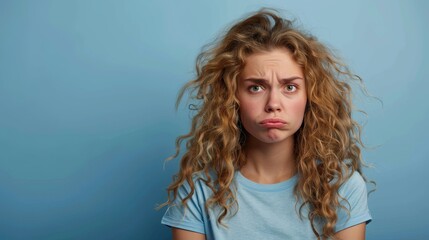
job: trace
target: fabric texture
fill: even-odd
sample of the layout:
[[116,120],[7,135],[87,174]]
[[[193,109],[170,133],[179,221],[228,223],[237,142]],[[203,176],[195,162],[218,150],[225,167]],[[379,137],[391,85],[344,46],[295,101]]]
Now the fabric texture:
[[[180,201],[190,192],[189,184],[185,184],[178,190],[178,196],[173,204],[169,206],[160,223],[169,226],[205,234],[207,240],[238,239],[250,240],[255,239],[273,240],[282,239],[317,239],[312,230],[310,222],[307,217],[308,208],[302,208],[302,218],[298,213],[301,203],[296,200],[293,190],[299,178],[298,174],[283,182],[272,184],[258,184],[244,177],[238,170],[234,177],[233,188],[235,188],[238,204],[238,208],[235,215],[229,216],[222,221],[226,226],[218,224],[217,219],[221,210],[216,207],[205,210],[205,202],[213,193],[201,179],[207,179],[201,174],[194,175],[195,191],[187,203],[186,209]],[[364,180],[358,172],[354,172],[352,176],[339,188],[339,195],[349,202],[340,201],[347,210],[341,208],[337,209],[338,220],[335,228],[335,232],[364,222],[368,223],[372,220],[367,203],[367,190]],[[317,224],[317,230],[321,231],[321,224]]]

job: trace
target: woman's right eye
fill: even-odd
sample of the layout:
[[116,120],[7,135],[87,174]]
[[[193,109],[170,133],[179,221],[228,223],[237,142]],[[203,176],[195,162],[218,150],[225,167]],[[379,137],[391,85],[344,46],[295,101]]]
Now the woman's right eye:
[[263,87],[259,85],[253,85],[249,87],[249,91],[253,93],[259,92],[263,90]]

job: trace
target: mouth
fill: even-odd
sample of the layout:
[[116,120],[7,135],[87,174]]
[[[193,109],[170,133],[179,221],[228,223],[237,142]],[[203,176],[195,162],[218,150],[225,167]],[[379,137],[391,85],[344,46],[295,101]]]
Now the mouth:
[[280,119],[274,118],[276,119],[266,119],[260,122],[261,125],[265,127],[273,128],[277,128],[282,127],[287,124],[287,122],[281,119]]

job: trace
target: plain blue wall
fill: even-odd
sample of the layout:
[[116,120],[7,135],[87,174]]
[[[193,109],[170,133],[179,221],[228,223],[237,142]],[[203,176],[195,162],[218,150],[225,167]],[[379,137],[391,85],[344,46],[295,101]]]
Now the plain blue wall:
[[186,132],[190,122],[184,104],[175,113],[174,104],[178,89],[193,76],[195,58],[203,45],[214,39],[226,26],[247,13],[264,6],[284,9],[288,16],[299,19],[303,26],[337,51],[364,80],[369,92],[383,101],[383,107],[376,99],[357,98],[356,106],[368,112],[363,140],[370,146],[380,147],[364,151],[364,159],[376,167],[365,172],[370,178],[377,181],[377,191],[370,195],[369,201],[374,220],[368,227],[367,239],[429,239],[427,219],[429,213],[428,194],[429,142],[427,138],[429,117],[427,94],[429,88],[428,1],[273,1],[250,0],[188,1],[105,1],[101,0],[59,1],[11,1],[0,0],[0,239],[169,239],[169,229],[159,224],[163,211],[154,211],[156,204],[165,200],[165,189],[178,165],[177,159],[163,166],[164,159],[174,152],[175,137]]

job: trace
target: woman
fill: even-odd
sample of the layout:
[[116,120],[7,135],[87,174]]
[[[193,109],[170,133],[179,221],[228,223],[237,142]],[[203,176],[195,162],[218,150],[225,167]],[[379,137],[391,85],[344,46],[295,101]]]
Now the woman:
[[161,222],[171,227],[175,239],[365,239],[365,224],[372,220],[367,205],[367,194],[365,182],[361,175],[360,136],[360,127],[351,117],[351,89],[348,82],[359,78],[353,75],[314,37],[295,28],[291,22],[282,18],[274,11],[263,10],[235,24],[217,44],[199,56],[197,64],[197,77],[185,86],[180,96],[189,89],[198,103],[191,105],[196,112],[189,134],[179,137],[177,143],[177,150],[183,140],[187,140],[187,149],[181,160],[179,172],[168,189],[169,194],[168,209]]

